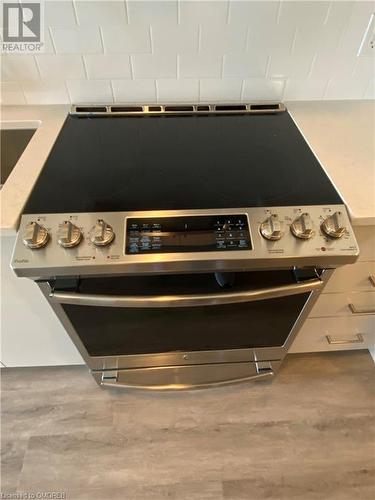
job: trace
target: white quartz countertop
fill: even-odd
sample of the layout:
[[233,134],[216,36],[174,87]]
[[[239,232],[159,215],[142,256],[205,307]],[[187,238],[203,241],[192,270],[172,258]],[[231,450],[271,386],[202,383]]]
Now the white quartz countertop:
[[69,106],[58,105],[54,106],[1,106],[1,118],[0,123],[2,128],[36,128],[36,131],[5,183],[0,192],[1,215],[0,226],[1,235],[13,235],[17,231],[20,217],[27,200],[60,131],[69,110]]
[[285,103],[288,109],[298,127],[343,199],[347,206],[353,225],[375,225],[375,101],[325,101],[293,102]]
[[[354,225],[375,225],[375,196],[374,131],[375,101],[311,101],[286,103],[289,111],[307,141],[346,203]],[[2,235],[15,234],[23,208],[63,124],[69,109],[69,106],[2,106],[1,120],[2,126],[8,128],[24,127],[28,124],[32,128],[37,127],[36,132],[0,192],[1,210],[0,230]]]

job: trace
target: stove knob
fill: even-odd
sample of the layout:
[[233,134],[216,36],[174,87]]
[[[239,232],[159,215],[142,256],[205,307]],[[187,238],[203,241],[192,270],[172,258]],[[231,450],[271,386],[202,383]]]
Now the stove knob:
[[263,237],[269,240],[280,240],[284,233],[282,226],[282,222],[278,218],[277,214],[273,214],[263,222],[260,227],[260,231]]
[[60,227],[58,233],[58,241],[59,245],[65,248],[71,248],[76,246],[80,243],[82,238],[82,234],[81,230],[70,221],[64,221]]
[[110,244],[114,240],[115,234],[112,227],[103,220],[102,219],[98,219],[95,225],[92,229],[90,233],[90,239],[93,244],[97,246],[105,246]]
[[26,227],[25,231],[23,235],[23,242],[25,246],[31,249],[38,249],[44,247],[47,243],[49,239],[49,234],[46,228],[36,222],[30,222]]
[[346,227],[344,225],[344,220],[342,212],[337,211],[333,214],[325,219],[321,225],[322,231],[328,236],[332,238],[341,238],[346,231]]
[[290,227],[291,231],[295,237],[302,239],[308,239],[312,238],[315,234],[312,221],[310,215],[307,213],[302,213],[298,218],[294,220]]

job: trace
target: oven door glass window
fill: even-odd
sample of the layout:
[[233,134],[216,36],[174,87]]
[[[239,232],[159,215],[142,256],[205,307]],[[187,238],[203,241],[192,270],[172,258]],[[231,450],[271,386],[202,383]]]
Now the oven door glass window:
[[[294,325],[310,296],[310,292],[254,301],[228,304],[181,307],[117,307],[62,304],[64,310],[90,356],[111,356],[189,351],[214,350],[269,347],[282,346],[286,341]],[[233,292],[294,284],[296,279],[291,271],[259,271],[240,273],[219,279],[212,274],[133,277],[95,278],[82,279],[75,292],[92,295],[141,296],[141,297],[186,294],[205,294]],[[220,286],[218,281],[227,282],[229,288]]]

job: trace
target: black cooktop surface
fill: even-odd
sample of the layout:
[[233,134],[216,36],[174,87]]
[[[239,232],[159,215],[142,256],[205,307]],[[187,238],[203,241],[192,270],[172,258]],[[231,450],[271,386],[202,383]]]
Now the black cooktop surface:
[[287,112],[277,114],[247,115],[105,117],[86,117],[68,116],[25,208],[24,213],[58,213],[184,209],[227,208],[262,206],[319,205],[342,203],[341,199]]

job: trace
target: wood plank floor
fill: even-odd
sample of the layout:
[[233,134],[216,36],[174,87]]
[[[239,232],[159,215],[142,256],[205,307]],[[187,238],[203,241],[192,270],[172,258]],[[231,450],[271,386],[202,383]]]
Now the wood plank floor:
[[2,492],[65,492],[67,499],[113,500],[122,499],[152,500],[157,499],[197,500],[214,499],[363,500],[375,498],[375,371],[373,361],[367,351],[344,352],[288,356],[279,374],[272,383],[265,381],[194,392],[168,393],[149,393],[126,390],[98,388],[85,367],[2,369]]

